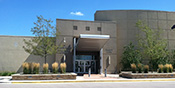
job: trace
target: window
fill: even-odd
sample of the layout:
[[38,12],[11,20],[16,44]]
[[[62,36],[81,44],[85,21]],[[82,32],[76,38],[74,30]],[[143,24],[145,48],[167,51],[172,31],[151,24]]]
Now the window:
[[101,31],[101,27],[97,27],[97,31]]
[[77,26],[73,26],[73,30],[78,30],[78,27]]
[[76,55],[76,60],[95,60],[95,55]]
[[90,31],[90,27],[87,26],[86,29],[86,31]]

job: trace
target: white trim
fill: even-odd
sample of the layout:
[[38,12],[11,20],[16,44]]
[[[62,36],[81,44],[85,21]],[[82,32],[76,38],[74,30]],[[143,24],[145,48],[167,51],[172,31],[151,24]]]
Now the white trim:
[[110,35],[100,35],[88,34],[80,34],[80,38],[85,38],[98,39],[110,39]]

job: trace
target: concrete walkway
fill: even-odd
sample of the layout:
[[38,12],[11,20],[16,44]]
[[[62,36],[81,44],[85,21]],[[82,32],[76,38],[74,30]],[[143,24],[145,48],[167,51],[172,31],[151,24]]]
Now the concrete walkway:
[[11,83],[15,84],[24,83],[75,83],[90,82],[152,82],[156,81],[154,82],[165,81],[175,81],[175,78],[162,78],[146,79],[130,79],[119,77],[119,75],[115,74],[107,74],[107,77],[104,77],[103,73],[102,75],[97,74],[99,75],[95,75],[95,74],[90,76],[89,78],[88,75],[88,74],[83,75],[85,76],[77,76],[77,79],[75,80],[11,80],[12,77],[10,76],[5,77],[1,76],[0,77],[0,83]]
[[12,78],[11,76],[0,76],[0,83],[10,83],[10,82]]

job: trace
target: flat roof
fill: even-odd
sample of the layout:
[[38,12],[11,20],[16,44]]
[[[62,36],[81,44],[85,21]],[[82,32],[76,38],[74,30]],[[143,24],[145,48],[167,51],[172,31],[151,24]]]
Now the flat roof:
[[10,35],[0,35],[0,37],[12,37],[25,38],[31,38],[36,36],[22,36]]
[[116,22],[114,21],[92,21],[84,20],[80,20],[68,19],[61,19],[57,18],[56,20],[65,21],[69,21],[82,22],[87,22],[100,23],[112,23],[116,24]]
[[126,9],[122,10],[98,10],[94,13],[99,12],[103,12],[114,11],[112,12],[119,11],[144,11],[157,12],[168,12],[172,13],[170,12],[175,13],[175,11],[168,11],[156,10],[143,10],[141,9],[139,10],[140,9],[136,10],[132,9],[134,10],[130,9],[126,10],[128,9],[124,10]]

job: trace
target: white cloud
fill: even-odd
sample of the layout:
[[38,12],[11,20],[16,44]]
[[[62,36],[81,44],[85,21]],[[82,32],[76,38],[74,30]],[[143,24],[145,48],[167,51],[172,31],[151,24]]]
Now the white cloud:
[[72,12],[69,14],[79,16],[83,16],[85,15],[81,12]]

